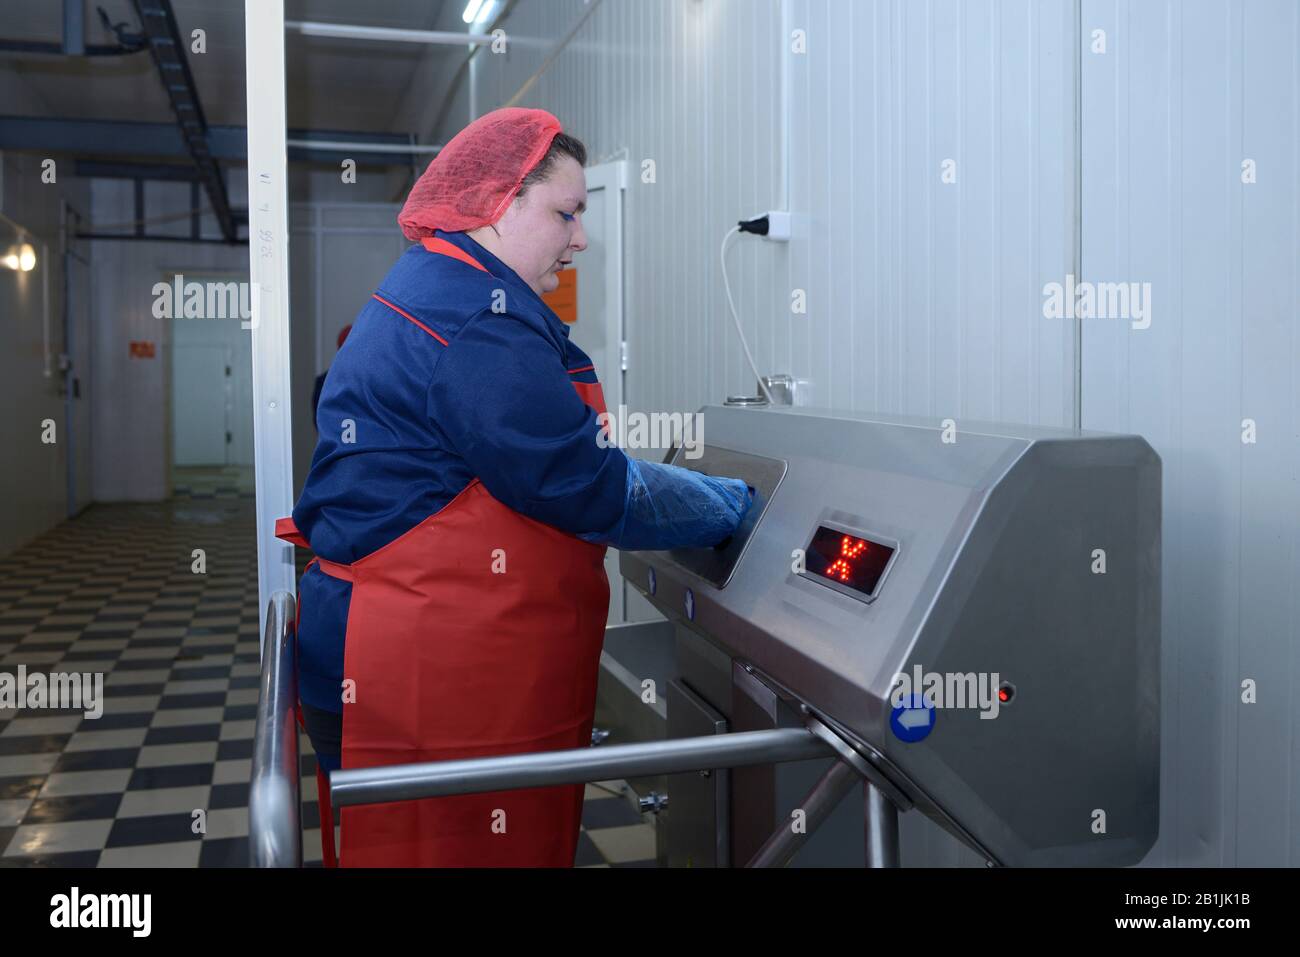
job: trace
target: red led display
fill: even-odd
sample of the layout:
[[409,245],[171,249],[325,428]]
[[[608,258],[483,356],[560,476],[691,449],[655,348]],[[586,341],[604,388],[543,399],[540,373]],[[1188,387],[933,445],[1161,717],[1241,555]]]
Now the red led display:
[[873,594],[895,549],[888,545],[853,536],[835,529],[819,526],[807,550],[805,565],[807,572],[869,596]]

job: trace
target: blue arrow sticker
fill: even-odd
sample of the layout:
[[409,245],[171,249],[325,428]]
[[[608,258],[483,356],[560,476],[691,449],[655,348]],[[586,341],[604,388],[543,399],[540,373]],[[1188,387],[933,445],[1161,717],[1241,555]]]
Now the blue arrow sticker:
[[688,620],[694,621],[695,606],[695,602],[692,589],[687,588],[685,592],[685,610]]
[[655,595],[657,588],[657,578],[655,570],[652,568],[648,568],[648,586],[650,595]]
[[902,704],[893,707],[890,720],[891,729],[897,738],[906,743],[913,743],[921,741],[929,735],[933,729],[937,716],[937,710],[923,698],[923,694],[914,694],[904,699]]

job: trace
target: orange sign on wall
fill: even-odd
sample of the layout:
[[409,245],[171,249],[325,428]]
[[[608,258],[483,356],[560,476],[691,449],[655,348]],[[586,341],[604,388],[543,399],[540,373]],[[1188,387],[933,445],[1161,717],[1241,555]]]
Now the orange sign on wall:
[[155,347],[155,343],[151,341],[130,341],[129,346],[130,356],[142,358],[154,358],[156,353]]
[[561,320],[567,324],[575,324],[578,318],[577,309],[577,289],[576,268],[570,266],[557,274],[559,285],[556,290],[544,294],[542,298]]

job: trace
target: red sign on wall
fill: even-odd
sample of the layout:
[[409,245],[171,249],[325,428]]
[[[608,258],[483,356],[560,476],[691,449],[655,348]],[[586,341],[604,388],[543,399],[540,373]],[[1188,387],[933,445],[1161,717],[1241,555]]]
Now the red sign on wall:
[[130,341],[129,346],[129,353],[132,358],[155,358],[156,352],[155,343],[151,341]]
[[541,298],[564,323],[572,324],[578,320],[577,305],[577,283],[575,267],[568,267],[557,274],[559,285],[556,290],[544,294]]

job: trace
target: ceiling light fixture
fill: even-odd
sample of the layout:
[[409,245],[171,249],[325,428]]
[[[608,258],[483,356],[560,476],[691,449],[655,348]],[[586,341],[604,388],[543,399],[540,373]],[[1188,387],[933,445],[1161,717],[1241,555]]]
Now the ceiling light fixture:
[[481,26],[490,20],[497,6],[497,0],[469,0],[462,16],[463,21],[474,26]]

